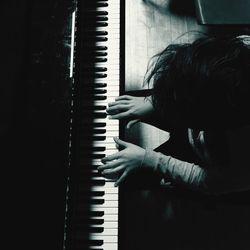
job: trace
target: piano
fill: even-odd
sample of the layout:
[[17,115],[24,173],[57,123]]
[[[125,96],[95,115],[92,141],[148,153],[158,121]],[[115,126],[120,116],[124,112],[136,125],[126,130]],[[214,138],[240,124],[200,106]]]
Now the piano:
[[[87,249],[106,250],[134,250],[169,249],[223,249],[245,249],[249,244],[249,199],[243,194],[233,198],[228,197],[211,199],[177,190],[171,191],[160,188],[133,188],[133,186],[114,188],[112,181],[104,179],[96,170],[101,158],[116,151],[112,136],[124,136],[123,124],[107,119],[104,108],[114,97],[124,92],[124,72],[125,0],[81,0],[64,1],[58,0],[28,1],[11,0],[3,4],[2,20],[1,24],[5,35],[2,58],[4,64],[1,85],[1,129],[1,164],[2,184],[5,180],[3,189],[8,199],[2,198],[2,207],[7,208],[2,215],[1,226],[4,231],[5,245],[9,249],[83,250]],[[174,34],[178,17],[174,17],[172,22]]]

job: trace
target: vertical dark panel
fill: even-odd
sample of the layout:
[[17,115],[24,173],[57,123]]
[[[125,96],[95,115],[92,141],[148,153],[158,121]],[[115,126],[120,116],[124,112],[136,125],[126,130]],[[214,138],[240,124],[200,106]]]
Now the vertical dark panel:
[[3,170],[2,177],[4,181],[4,195],[3,206],[7,208],[3,215],[8,220],[4,229],[9,249],[14,249],[14,245],[22,249],[62,249],[63,241],[64,212],[65,206],[65,190],[68,159],[68,145],[70,90],[70,82],[68,78],[67,59],[70,53],[66,45],[69,33],[68,24],[72,6],[71,2],[61,1],[17,1],[11,0],[1,5],[2,54],[3,70],[1,84],[0,110],[1,114],[0,127],[2,161],[1,165]]

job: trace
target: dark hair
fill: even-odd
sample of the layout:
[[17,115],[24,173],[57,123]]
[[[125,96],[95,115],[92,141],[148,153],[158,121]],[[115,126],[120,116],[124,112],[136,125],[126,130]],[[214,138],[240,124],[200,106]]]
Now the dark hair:
[[146,82],[149,83],[153,82],[153,92],[152,97],[154,107],[164,115],[173,114],[177,122],[189,127],[211,127],[215,126],[230,127],[240,126],[249,122],[250,111],[248,113],[248,107],[250,103],[250,37],[236,36],[238,37],[209,37],[207,36],[196,40],[192,43],[170,45],[164,50],[160,54],[156,55],[154,64],[150,67],[146,75]]

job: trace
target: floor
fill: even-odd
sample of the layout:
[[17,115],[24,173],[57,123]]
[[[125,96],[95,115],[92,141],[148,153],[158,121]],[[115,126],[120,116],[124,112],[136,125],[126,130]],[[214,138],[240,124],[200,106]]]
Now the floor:
[[[122,250],[146,250],[157,249],[180,250],[200,250],[249,249],[250,244],[248,235],[249,229],[249,206],[244,196],[226,200],[216,199],[212,201],[205,197],[199,198],[181,194],[172,194],[166,190],[157,188],[153,189],[144,188],[140,190],[127,187],[120,194],[122,204],[121,209],[123,216],[120,224],[124,232],[120,245]],[[126,0],[126,23],[125,42],[126,46],[125,55],[125,87],[125,91],[147,88],[143,84],[144,77],[150,58],[171,43],[191,42],[203,32],[226,33],[235,31],[235,27],[208,27],[197,24],[194,11],[193,0]],[[125,133],[125,139],[143,147],[155,148],[169,138],[169,134],[149,125],[139,123]]]
[[[206,27],[197,24],[196,18],[194,15],[193,7],[189,0],[183,1],[177,0],[173,1],[169,0],[149,0],[145,1],[141,0],[126,0],[125,45],[126,46],[125,53],[125,87],[126,91],[147,88],[147,86],[143,86],[144,75],[146,74],[148,64],[153,56],[161,51],[167,46],[172,43],[181,43],[190,42],[200,35],[199,31],[206,32]],[[126,132],[126,140],[130,141],[143,147],[154,148],[166,141],[169,137],[168,133],[146,124],[139,123]]]

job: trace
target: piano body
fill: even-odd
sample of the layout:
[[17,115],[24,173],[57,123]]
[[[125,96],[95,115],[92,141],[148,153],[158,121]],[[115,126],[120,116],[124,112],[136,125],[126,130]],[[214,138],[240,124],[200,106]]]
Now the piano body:
[[[3,26],[6,20],[10,20],[5,31],[10,42],[5,44],[3,84],[2,112],[10,115],[1,123],[1,141],[5,147],[2,160],[6,174],[8,198],[4,204],[8,204],[7,221],[5,228],[8,249],[22,248],[27,249],[66,250],[83,249],[121,250],[160,249],[178,250],[199,249],[245,249],[250,244],[248,239],[249,203],[246,198],[248,194],[243,194],[236,197],[209,198],[178,190],[167,190],[154,184],[149,184],[150,176],[145,176],[138,188],[132,176],[129,184],[117,188],[113,188],[113,182],[104,179],[96,170],[101,158],[116,151],[112,136],[126,136],[131,140],[131,135],[126,135],[122,124],[107,119],[105,112],[105,105],[122,92],[142,87],[138,81],[142,72],[139,64],[134,65],[135,57],[149,50],[148,57],[157,51],[153,48],[157,34],[164,34],[160,48],[165,38],[169,43],[188,30],[199,28],[188,16],[184,26],[179,16],[164,16],[163,12],[158,13],[153,2],[163,3],[164,1],[103,0],[41,1],[17,1],[11,0],[4,7],[6,16],[1,17]],[[126,34],[136,36],[136,24],[140,28],[147,26],[148,30],[138,41],[126,39],[126,48],[130,57],[125,57],[125,9],[133,14],[126,22],[130,28]],[[170,20],[171,28],[164,33],[165,26],[158,33],[156,25]],[[143,23],[145,16],[155,16],[155,27]],[[138,143],[140,138],[136,129],[131,132],[133,142]],[[135,79],[130,79],[130,72],[138,72]],[[135,43],[141,44],[141,49],[135,50]],[[144,17],[136,19],[137,13],[143,13]],[[149,49],[142,48],[148,36],[147,45]],[[146,128],[145,133],[150,134],[151,129]],[[239,233],[233,232],[236,227]],[[129,71],[125,73],[125,65]],[[136,56],[130,51],[136,51]],[[135,70],[131,69],[132,64]]]

